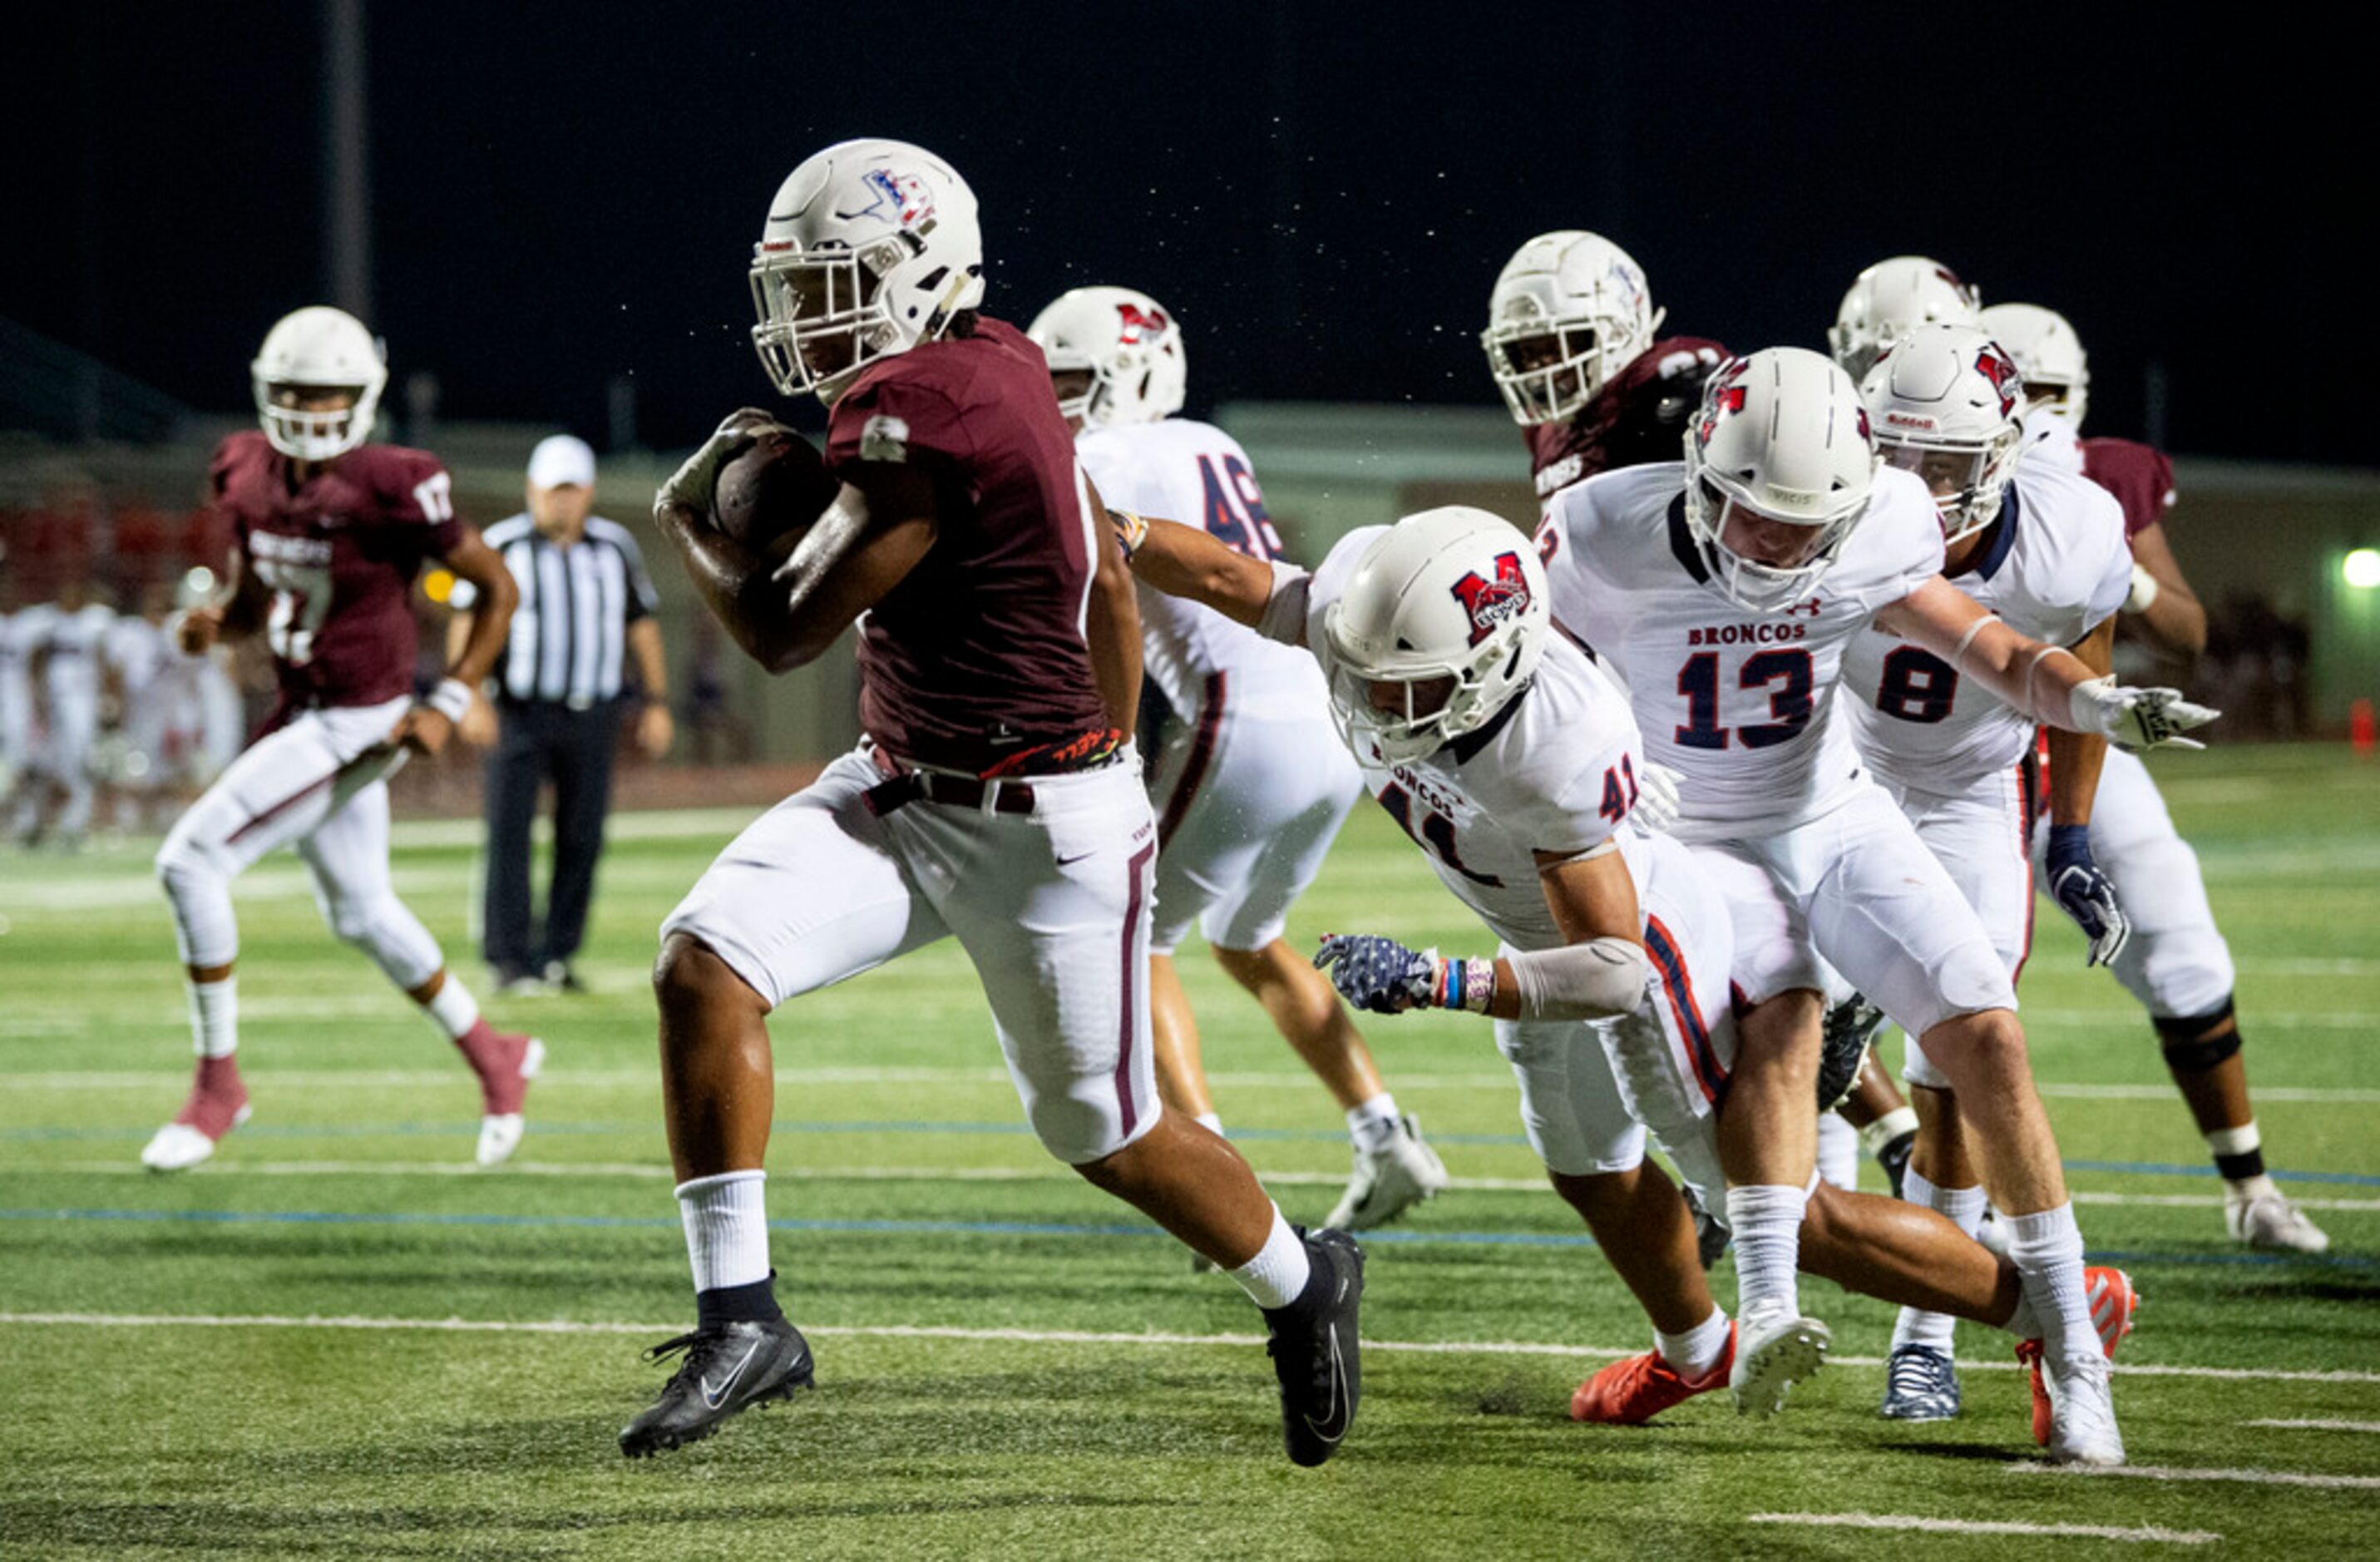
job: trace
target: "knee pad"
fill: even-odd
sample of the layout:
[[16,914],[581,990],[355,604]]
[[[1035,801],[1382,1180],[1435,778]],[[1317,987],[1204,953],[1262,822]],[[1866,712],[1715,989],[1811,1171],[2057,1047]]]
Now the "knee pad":
[[227,864],[203,846],[179,835],[170,836],[154,859],[154,868],[172,911],[181,957],[187,965],[207,967],[231,964],[237,955],[237,937],[229,889],[232,874]]
[[392,981],[409,992],[423,984],[443,966],[443,956],[434,939],[395,895],[383,895],[362,900],[322,901],[322,911],[337,938],[366,952]]
[[2209,1036],[2206,1032],[2234,1019],[2234,1002],[2228,997],[2219,1008],[2205,1014],[2189,1017],[2152,1017],[2168,1068],[2180,1072],[2203,1072],[2219,1065],[2240,1053],[2242,1041],[2235,1024],[2220,1035]]

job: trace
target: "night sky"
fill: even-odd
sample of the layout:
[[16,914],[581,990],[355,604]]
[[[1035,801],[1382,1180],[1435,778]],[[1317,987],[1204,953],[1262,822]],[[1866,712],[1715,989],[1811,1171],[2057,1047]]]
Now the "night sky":
[[[2092,349],[2094,432],[2143,433],[2147,366],[2165,365],[2168,443],[2180,453],[2374,464],[2370,378],[2352,336],[2307,330],[2316,311],[2364,324],[2370,263],[2350,231],[2374,219],[2367,83],[2350,79],[2355,49],[2289,7],[2176,34],[2074,6],[1159,6],[1028,5],[511,6],[368,0],[375,307],[395,376],[434,372],[447,417],[552,421],[601,441],[607,378],[633,375],[648,444],[690,444],[730,407],[771,400],[749,344],[746,262],[774,187],[811,150],[855,134],[897,135],[940,152],[974,185],[985,214],[990,311],[1022,323],[1062,287],[1093,281],[1140,286],[1174,310],[1188,334],[1193,412],[1235,398],[1496,403],[1475,341],[1494,273],[1522,239],[1553,226],[1602,230],[1643,262],[1672,328],[1749,348],[1786,341],[1815,347],[1856,270],[1892,252],[1930,252],[2000,299],[2060,307]],[[205,409],[243,408],[246,361],[273,319],[326,293],[318,173],[321,26],[312,5],[139,6],[89,0],[10,23],[0,311]]]

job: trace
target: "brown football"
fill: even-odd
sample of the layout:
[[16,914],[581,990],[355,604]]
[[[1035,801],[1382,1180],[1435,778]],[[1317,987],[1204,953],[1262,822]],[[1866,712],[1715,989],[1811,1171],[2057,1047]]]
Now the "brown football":
[[790,533],[808,529],[839,493],[839,484],[827,472],[817,446],[791,430],[777,428],[764,432],[721,468],[714,485],[710,519],[719,530],[749,548],[765,551]]

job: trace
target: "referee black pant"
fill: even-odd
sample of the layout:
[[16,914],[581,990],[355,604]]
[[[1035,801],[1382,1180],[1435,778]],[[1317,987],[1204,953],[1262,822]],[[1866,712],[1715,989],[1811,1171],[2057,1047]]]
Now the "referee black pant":
[[[504,976],[540,973],[549,961],[568,961],[582,943],[608,809],[613,752],[622,702],[614,700],[577,711],[558,702],[499,701],[500,738],[488,762],[485,795],[487,833],[482,939],[487,963]],[[533,916],[531,891],[531,830],[541,785],[550,778],[556,793],[552,874],[541,929]]]

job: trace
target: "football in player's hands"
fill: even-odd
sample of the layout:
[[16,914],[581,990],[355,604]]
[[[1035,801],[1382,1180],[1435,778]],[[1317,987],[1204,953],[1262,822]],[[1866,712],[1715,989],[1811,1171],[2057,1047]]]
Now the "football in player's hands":
[[774,425],[756,431],[750,443],[729,458],[718,471],[710,509],[710,520],[722,532],[755,551],[764,551],[791,532],[809,527],[832,502],[841,486],[827,471],[818,447],[790,429]]

